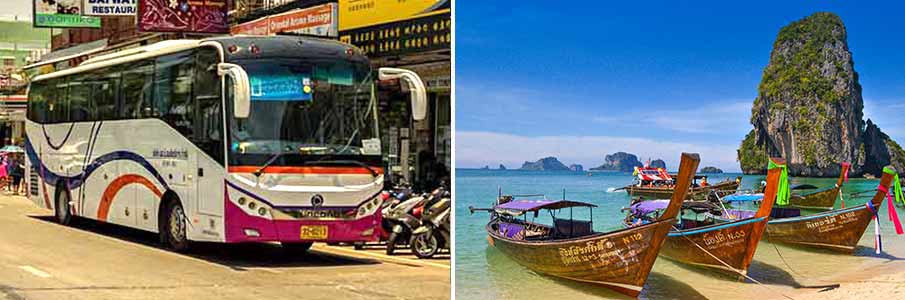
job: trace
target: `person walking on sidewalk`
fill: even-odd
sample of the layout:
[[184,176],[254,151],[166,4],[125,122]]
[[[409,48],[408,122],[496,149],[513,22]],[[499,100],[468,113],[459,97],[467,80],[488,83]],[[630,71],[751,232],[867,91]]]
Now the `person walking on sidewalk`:
[[11,159],[8,163],[10,166],[9,174],[12,180],[10,188],[14,195],[18,195],[22,187],[21,184],[22,178],[24,175],[24,165],[22,165],[22,161],[19,154],[14,154]]

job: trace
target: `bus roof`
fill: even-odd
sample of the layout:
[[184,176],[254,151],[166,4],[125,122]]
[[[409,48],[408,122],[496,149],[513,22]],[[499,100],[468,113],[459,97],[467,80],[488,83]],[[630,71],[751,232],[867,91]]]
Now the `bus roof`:
[[[367,59],[362,52],[354,46],[329,39],[303,36],[251,36],[237,35],[208,38],[199,40],[168,40],[145,46],[120,51],[95,57],[87,60],[76,67],[37,76],[31,81],[37,81],[74,74],[143,59],[151,58],[204,46],[213,46],[223,49],[223,61],[232,61],[252,58],[269,57],[298,58],[316,56],[321,57],[328,56],[353,60],[367,63]],[[232,46],[236,46],[237,51],[228,51]],[[252,44],[256,47],[256,52],[250,51]]]

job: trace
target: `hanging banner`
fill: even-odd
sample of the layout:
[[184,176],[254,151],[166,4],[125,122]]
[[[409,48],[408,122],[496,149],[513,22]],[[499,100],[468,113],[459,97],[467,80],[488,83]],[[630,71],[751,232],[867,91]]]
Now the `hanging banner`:
[[450,0],[409,0],[397,1],[375,0],[339,0],[339,6],[341,17],[339,24],[340,31],[393,22],[439,14],[450,13]]
[[84,0],[84,15],[103,16],[132,16],[136,15],[137,9],[137,0]]
[[146,32],[175,32],[198,33],[229,33],[227,14],[228,6],[225,0],[138,0],[138,30]]
[[337,14],[338,11],[334,2],[326,4],[303,9],[295,10],[284,13],[262,18],[232,27],[230,31],[233,34],[262,35],[270,35],[280,33],[291,33],[322,36],[327,37],[335,37],[338,35]]
[[101,19],[96,17],[86,16],[82,16],[82,0],[34,0],[34,27],[76,27],[101,28]]

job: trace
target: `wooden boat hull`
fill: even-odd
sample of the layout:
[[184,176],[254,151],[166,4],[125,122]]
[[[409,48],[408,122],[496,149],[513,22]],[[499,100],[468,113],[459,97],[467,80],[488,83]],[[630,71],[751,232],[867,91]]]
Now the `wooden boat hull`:
[[769,220],[766,230],[766,239],[771,242],[803,245],[827,249],[844,253],[851,254],[861,238],[874,215],[866,205],[859,206],[845,209],[841,209],[805,216]]
[[840,188],[834,188],[805,195],[793,195],[789,200],[789,206],[807,208],[832,209],[834,206],[839,194]]
[[[670,231],[661,250],[661,255],[680,262],[712,268],[737,275],[736,271],[745,274],[751,262],[758,243],[767,224],[767,218],[758,217],[684,230]],[[726,265],[731,266],[734,270],[727,268]]]
[[[729,192],[738,190],[739,183],[735,181],[725,181],[710,186],[691,188],[686,195],[686,199],[691,200],[702,200],[706,198],[712,190]],[[628,194],[633,197],[637,196],[643,199],[668,199],[672,196],[673,190],[672,188],[649,187],[628,186],[625,189]]]
[[550,241],[528,241],[507,239],[491,228],[493,221],[486,227],[491,245],[520,264],[538,273],[572,280],[597,284],[635,298],[640,292],[654,263],[673,218],[636,227],[608,233],[601,233],[573,239]]

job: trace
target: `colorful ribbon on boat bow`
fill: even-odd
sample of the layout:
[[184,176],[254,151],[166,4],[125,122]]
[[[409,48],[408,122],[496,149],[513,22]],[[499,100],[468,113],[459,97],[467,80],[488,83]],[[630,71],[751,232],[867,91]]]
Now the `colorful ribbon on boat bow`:
[[[898,177],[894,170],[884,167],[883,172],[890,174],[894,174],[893,187],[892,185],[894,194],[890,192],[888,188],[881,185],[877,187],[879,191],[886,193],[887,199],[887,204],[889,212],[889,220],[893,222],[898,235],[905,233],[900,222],[894,203],[902,199],[905,195],[903,195]],[[894,200],[894,196],[896,200]]]
[[851,164],[843,162],[842,165],[844,179],[844,183],[846,183],[849,181],[849,177],[850,165]]
[[790,188],[788,178],[788,168],[786,164],[779,165],[773,162],[773,160],[768,160],[768,170],[776,168],[783,168],[780,176],[776,199],[776,204],[781,205],[788,205],[790,197]]

